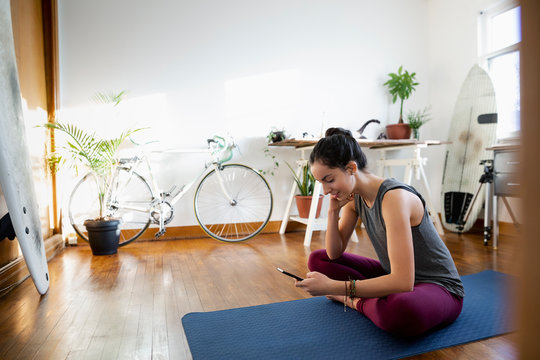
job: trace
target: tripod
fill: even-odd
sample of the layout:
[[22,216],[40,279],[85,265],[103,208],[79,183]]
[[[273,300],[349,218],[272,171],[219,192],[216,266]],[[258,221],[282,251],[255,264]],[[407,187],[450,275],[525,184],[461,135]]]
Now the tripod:
[[[480,165],[484,165],[484,171],[479,180],[479,185],[464,217],[461,224],[465,224],[469,216],[475,202],[484,184],[486,185],[485,191],[486,193],[485,199],[484,214],[484,245],[488,245],[488,242],[491,238],[492,227],[491,224],[492,211],[490,211],[490,207],[493,206],[493,188],[492,186],[494,178],[493,175],[493,160],[489,159],[480,161]],[[461,229],[463,229],[463,225],[460,225]]]

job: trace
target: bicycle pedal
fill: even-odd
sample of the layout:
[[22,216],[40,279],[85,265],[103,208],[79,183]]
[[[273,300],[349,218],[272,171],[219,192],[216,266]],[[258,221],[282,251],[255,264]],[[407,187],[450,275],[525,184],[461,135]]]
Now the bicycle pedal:
[[160,237],[165,234],[166,230],[164,229],[162,230],[161,230],[157,232],[156,231],[155,237],[156,239]]

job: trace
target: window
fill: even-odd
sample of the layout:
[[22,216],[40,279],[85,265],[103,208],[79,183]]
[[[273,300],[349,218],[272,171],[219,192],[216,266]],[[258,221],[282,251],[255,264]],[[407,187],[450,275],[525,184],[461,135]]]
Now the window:
[[497,139],[513,138],[519,136],[520,126],[520,98],[519,63],[521,35],[521,7],[513,0],[507,0],[481,13],[479,17],[479,51],[480,63],[488,72],[491,78],[496,92],[498,118]]

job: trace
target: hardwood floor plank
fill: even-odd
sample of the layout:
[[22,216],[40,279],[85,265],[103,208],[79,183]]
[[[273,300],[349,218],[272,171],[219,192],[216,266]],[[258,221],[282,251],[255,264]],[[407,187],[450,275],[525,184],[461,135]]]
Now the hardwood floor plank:
[[[172,266],[172,262],[175,261],[174,255],[166,254],[163,257],[163,273],[164,291],[163,291],[165,315],[165,320],[168,342],[167,340],[168,354],[170,359],[187,359],[187,353],[184,345],[183,330],[181,323],[181,315],[176,299],[180,297],[176,294],[177,285],[174,281]],[[183,284],[180,288],[180,292],[184,290]]]
[[118,353],[118,359],[129,360],[134,359],[133,352],[136,346],[138,329],[139,319],[141,312],[141,305],[127,305],[126,320],[121,335],[120,345]]
[[163,267],[163,256],[161,255],[155,257],[155,263],[154,274],[152,282],[153,286],[152,290],[154,294],[152,314],[152,354],[151,358],[162,360],[169,359],[167,323],[166,320],[167,318],[165,302],[165,283]]
[[152,351],[152,314],[154,297],[152,280],[154,272],[154,258],[150,255],[145,255],[144,260],[146,265],[144,275],[144,277],[138,280],[142,282],[141,291],[138,295],[140,299],[140,310],[139,321],[137,327],[137,337],[133,354],[133,358],[142,359],[150,359]]

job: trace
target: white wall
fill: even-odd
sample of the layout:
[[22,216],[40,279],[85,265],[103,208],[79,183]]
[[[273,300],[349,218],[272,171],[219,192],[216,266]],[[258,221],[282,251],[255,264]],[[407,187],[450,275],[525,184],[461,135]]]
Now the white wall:
[[[402,66],[417,73],[421,85],[409,102],[409,106],[424,107],[428,100],[428,9],[424,0],[345,1],[305,0],[292,2],[287,0],[265,1],[240,0],[214,1],[104,1],[60,0],[59,8],[61,116],[68,121],[89,121],[99,129],[99,116],[89,118],[89,99],[96,91],[128,89],[131,105],[130,116],[119,116],[139,125],[150,124],[149,137],[159,138],[164,146],[203,146],[204,139],[216,133],[230,132],[240,143],[242,154],[235,159],[263,169],[271,167],[271,161],[263,156],[264,138],[272,126],[282,127],[295,137],[306,131],[319,137],[322,127],[340,126],[355,130],[370,118],[380,119],[384,124],[368,128],[368,135],[375,137],[389,120],[395,122],[398,116],[398,105],[392,105],[383,84],[386,74]],[[276,200],[273,219],[281,219],[290,186],[290,173],[283,164],[275,177],[268,177]],[[167,159],[167,175],[161,184],[165,187],[182,177],[183,169],[197,164]],[[191,201],[185,201],[175,220],[175,224],[194,224],[195,220],[191,213]],[[296,155],[293,150],[275,150],[279,157],[293,162]]]
[[[387,76],[401,65],[416,74],[421,86],[404,105],[406,109],[419,109],[432,103],[434,120],[422,129],[422,139],[446,139],[454,103],[461,84],[468,70],[476,61],[476,13],[489,1],[401,0],[296,0],[255,1],[251,0],[195,1],[59,0],[61,118],[86,123],[101,129],[104,122],[116,131],[125,125],[153,127],[145,132],[148,138],[159,139],[162,147],[183,146],[203,146],[205,138],[228,131],[239,142],[242,154],[236,156],[236,161],[245,162],[259,169],[269,169],[272,162],[262,154],[266,135],[274,125],[297,137],[304,131],[319,137],[322,127],[339,126],[355,130],[372,117],[381,120],[381,126],[368,126],[367,135],[372,139],[398,118],[399,104],[392,104],[383,84]],[[129,99],[113,122],[91,109],[89,99],[97,90],[129,90]],[[199,159],[169,158],[156,160],[163,187],[185,182],[185,171],[199,166]],[[268,177],[276,201],[273,219],[281,219],[290,186],[290,173],[283,163],[276,175]],[[433,147],[425,153],[430,157],[428,176],[438,209],[444,149]],[[180,203],[174,225],[196,224],[189,199]],[[280,159],[294,162],[295,150],[279,149],[274,151]]]

